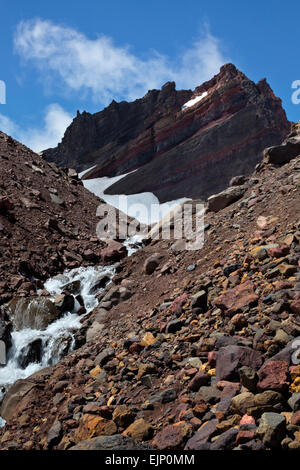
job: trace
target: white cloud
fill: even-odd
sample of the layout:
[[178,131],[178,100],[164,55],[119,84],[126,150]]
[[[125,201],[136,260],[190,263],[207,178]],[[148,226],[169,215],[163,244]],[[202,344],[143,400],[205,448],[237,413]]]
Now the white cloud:
[[66,129],[73,119],[59,104],[51,104],[46,108],[43,125],[41,128],[30,128],[24,129],[3,114],[0,114],[0,130],[5,133],[15,138],[33,150],[39,152],[48,148],[56,146],[57,144],[62,138]]
[[65,90],[83,93],[91,93],[92,99],[107,105],[111,99],[133,99],[141,96],[150,89],[159,88],[168,80],[175,80],[178,88],[193,88],[212,77],[227,60],[222,54],[218,39],[211,35],[207,27],[199,40],[173,60],[153,50],[146,59],[141,59],[131,52],[129,46],[116,46],[111,38],[105,36],[101,36],[95,39],[90,39],[74,29],[56,24],[50,21],[38,19],[33,19],[20,22],[17,28],[14,39],[15,49],[24,61],[31,61],[40,72],[40,76],[46,85],[62,85]]

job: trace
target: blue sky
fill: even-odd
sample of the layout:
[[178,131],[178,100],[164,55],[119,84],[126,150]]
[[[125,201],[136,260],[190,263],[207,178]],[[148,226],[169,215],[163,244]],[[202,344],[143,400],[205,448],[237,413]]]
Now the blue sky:
[[244,2],[233,0],[215,0],[211,2],[199,0],[125,0],[46,1],[34,0],[13,0],[1,5],[0,45],[1,49],[0,79],[6,83],[6,104],[0,104],[0,128],[37,150],[56,144],[60,139],[66,127],[78,109],[93,112],[99,111],[112,100],[133,99],[142,96],[149,89],[159,87],[168,80],[175,80],[178,88],[193,88],[217,72],[222,63],[231,61],[255,82],[266,76],[276,95],[281,97],[289,119],[297,122],[300,118],[300,106],[292,103],[292,82],[300,79],[300,69],[298,57],[298,40],[300,3],[292,0],[271,0]]

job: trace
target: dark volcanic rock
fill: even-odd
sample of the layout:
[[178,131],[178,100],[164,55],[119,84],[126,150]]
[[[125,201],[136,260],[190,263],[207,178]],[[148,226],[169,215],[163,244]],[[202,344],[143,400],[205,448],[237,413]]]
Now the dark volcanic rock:
[[208,209],[212,211],[217,212],[222,209],[241,198],[245,194],[246,188],[242,186],[234,186],[228,188],[221,192],[213,195],[208,198]]
[[[47,159],[63,166],[70,166],[80,170],[89,168],[96,164],[95,168],[85,175],[83,179],[124,174],[138,168],[136,172],[129,175],[106,190],[106,194],[130,194],[149,191],[154,192],[162,202],[181,197],[202,198],[225,189],[232,177],[238,174],[248,175],[260,160],[262,151],[268,146],[280,143],[286,136],[290,127],[281,105],[281,100],[275,97],[267,82],[263,80],[255,84],[231,64],[222,66],[219,74],[192,91],[176,91],[174,83],[168,83],[160,90],[151,90],[142,98],[131,103],[123,102],[118,104],[114,102],[101,112],[92,115],[85,112],[77,116],[67,130],[62,142],[56,148],[46,150],[42,155]],[[202,95],[205,91],[208,94],[192,106],[182,109],[183,105],[192,98]]]
[[264,161],[267,163],[281,165],[287,163],[294,158],[300,154],[300,132],[299,123],[293,125],[291,132],[287,138],[283,141],[281,145],[273,146],[264,150]]
[[252,368],[255,370],[259,369],[262,363],[262,358],[261,353],[250,348],[232,345],[230,345],[220,349],[218,353],[216,367],[216,376],[217,380],[233,380],[238,378],[238,370],[243,366],[247,366]]
[[18,362],[20,366],[20,367],[25,369],[30,363],[38,363],[41,361],[42,353],[42,341],[40,338],[36,338],[38,339],[33,340],[25,347],[20,351],[20,354],[18,358]]
[[83,441],[72,447],[68,450],[104,450],[108,451],[115,450],[121,451],[136,450],[146,450],[152,448],[148,445],[144,445],[140,443],[129,437],[118,435],[109,436],[95,437],[88,440],[87,441]]

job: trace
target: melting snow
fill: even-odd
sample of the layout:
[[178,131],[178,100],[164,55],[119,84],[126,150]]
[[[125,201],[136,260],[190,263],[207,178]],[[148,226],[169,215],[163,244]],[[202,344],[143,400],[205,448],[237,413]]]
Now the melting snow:
[[195,105],[196,103],[200,101],[209,94],[208,93],[207,91],[206,91],[201,94],[202,95],[197,96],[194,98],[185,103],[182,107],[182,110],[184,110]]
[[107,203],[122,211],[131,217],[132,217],[147,225],[156,223],[164,217],[179,204],[190,199],[187,198],[182,198],[166,202],[161,204],[156,196],[152,192],[147,192],[130,195],[110,195],[104,194],[105,189],[106,189],[129,174],[128,172],[127,174],[117,176],[112,178],[106,177],[84,180],[83,181],[84,186],[91,192],[102,199]]

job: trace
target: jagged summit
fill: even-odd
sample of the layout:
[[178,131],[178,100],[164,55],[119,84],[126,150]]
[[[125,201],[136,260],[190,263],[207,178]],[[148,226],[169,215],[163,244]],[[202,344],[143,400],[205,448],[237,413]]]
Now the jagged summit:
[[226,186],[232,176],[243,173],[248,175],[260,160],[262,150],[271,145],[279,144],[288,133],[290,126],[282,107],[280,99],[276,97],[266,81],[262,80],[256,84],[230,63],[221,67],[220,72],[210,80],[205,82],[194,90],[176,90],[175,82],[168,82],[159,90],[150,90],[144,97],[133,102],[114,102],[102,111],[95,114],[83,113],[77,116],[67,130],[61,144],[55,148],[44,151],[44,157],[62,166],[74,167],[78,170],[84,170],[96,165],[94,169],[85,175],[85,179],[106,176],[110,177],[138,170],[107,189],[108,194],[131,194],[141,192],[153,192],[162,202],[182,197],[205,198]]

